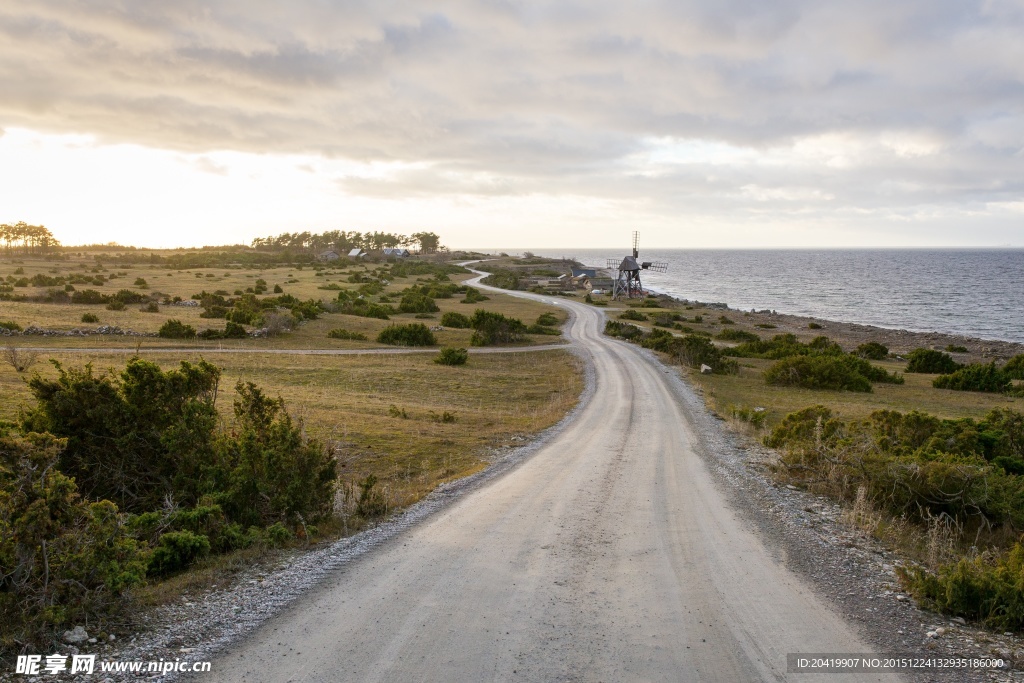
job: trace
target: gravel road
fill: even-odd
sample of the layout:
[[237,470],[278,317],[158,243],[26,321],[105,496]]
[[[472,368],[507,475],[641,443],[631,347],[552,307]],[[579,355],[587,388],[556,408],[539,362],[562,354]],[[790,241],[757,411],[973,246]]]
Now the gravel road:
[[[576,302],[558,301],[574,313],[565,333],[592,366],[593,390],[574,418],[526,460],[327,574],[323,580],[213,661],[213,681],[698,681],[789,680],[806,677],[787,673],[786,653],[877,652],[802,576],[787,567],[782,554],[729,498],[701,455],[708,448],[674,376],[641,349],[601,336],[602,312]],[[835,680],[899,680],[893,675],[844,674]]]

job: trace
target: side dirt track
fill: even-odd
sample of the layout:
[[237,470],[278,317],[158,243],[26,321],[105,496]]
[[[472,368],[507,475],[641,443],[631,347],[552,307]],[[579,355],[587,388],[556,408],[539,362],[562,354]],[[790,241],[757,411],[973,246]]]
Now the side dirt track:
[[[344,564],[243,640],[223,650],[205,681],[582,680],[586,681],[787,680],[803,677],[786,674],[786,653],[866,653],[883,651],[877,632],[860,633],[783,561],[787,544],[770,540],[730,496],[753,498],[739,485],[724,485],[715,452],[723,438],[676,375],[642,350],[601,336],[602,312],[578,303],[558,301],[574,314],[565,333],[592,366],[592,392],[565,427],[519,464]],[[900,680],[891,674],[818,675],[815,680]],[[885,651],[911,649],[891,641]]]

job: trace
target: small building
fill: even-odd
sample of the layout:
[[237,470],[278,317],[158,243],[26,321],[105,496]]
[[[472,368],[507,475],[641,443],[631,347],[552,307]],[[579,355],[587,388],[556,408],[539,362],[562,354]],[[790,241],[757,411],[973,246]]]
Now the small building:
[[405,258],[410,256],[410,252],[406,249],[402,248],[385,248],[383,251],[383,256],[391,258]]
[[321,252],[317,255],[317,259],[321,261],[335,261],[340,259],[341,255],[336,251],[332,249]]
[[361,258],[366,256],[366,252],[365,252],[360,248],[354,248],[346,255],[350,258]]
[[593,278],[597,276],[597,268],[572,268],[571,274],[573,278],[586,277]]

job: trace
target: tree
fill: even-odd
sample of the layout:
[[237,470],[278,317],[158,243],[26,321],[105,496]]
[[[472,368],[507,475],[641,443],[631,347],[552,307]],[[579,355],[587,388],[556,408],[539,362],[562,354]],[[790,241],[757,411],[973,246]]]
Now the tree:
[[411,238],[419,244],[420,252],[424,254],[435,253],[440,247],[440,237],[436,234],[432,232],[419,232],[411,234]]

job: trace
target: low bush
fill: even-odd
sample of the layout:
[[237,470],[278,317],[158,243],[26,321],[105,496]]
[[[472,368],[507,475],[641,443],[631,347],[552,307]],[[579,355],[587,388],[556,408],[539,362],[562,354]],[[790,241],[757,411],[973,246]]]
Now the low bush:
[[1024,547],[1019,541],[1005,554],[983,553],[973,558],[964,557],[957,562],[944,565],[935,574],[921,567],[897,567],[897,573],[908,591],[930,608],[940,612],[980,622],[999,631],[1024,629]]
[[399,311],[405,313],[429,313],[436,312],[440,310],[436,304],[434,299],[426,295],[416,291],[409,291],[403,295],[399,305]]
[[210,542],[207,536],[198,534],[188,531],[167,532],[160,536],[159,540],[150,557],[148,568],[148,572],[153,575],[166,575],[186,569],[196,560],[210,553]]
[[520,320],[478,308],[470,319],[471,326],[474,331],[471,340],[473,346],[482,346],[522,341],[523,337],[526,332],[526,327]]
[[526,327],[526,334],[557,336],[562,335],[559,329],[536,324]]
[[1009,359],[1003,367],[1003,372],[1012,379],[1020,380],[1024,380],[1024,354],[1020,354]]
[[638,311],[630,309],[622,313],[618,317],[619,319],[635,321],[645,321],[648,319],[646,315]]
[[912,373],[939,374],[950,374],[963,367],[948,354],[932,349],[919,348],[912,351],[908,356],[908,362],[905,372]]
[[855,354],[868,360],[882,360],[888,357],[889,351],[888,347],[878,342],[871,341],[859,345],[856,350]]
[[22,327],[17,323],[13,321],[0,321],[0,329],[5,329],[11,331],[22,331]]
[[634,325],[627,323],[623,323],[616,321],[608,320],[605,325],[604,334],[608,336],[622,338],[628,340],[634,340],[639,338],[645,333],[642,329]]
[[736,323],[725,315],[721,315],[718,320],[719,323],[725,325],[733,325]]
[[106,309],[112,311],[122,311],[126,309],[126,304],[120,300],[114,299],[109,301],[106,306]]
[[811,322],[807,324],[808,329],[814,330],[818,330],[823,329],[823,326],[815,322]]
[[393,325],[386,328],[377,335],[377,342],[385,344],[401,346],[431,346],[436,344],[436,339],[428,327],[420,322],[403,325]]
[[972,391],[996,393],[1002,393],[1011,389],[1012,383],[1010,376],[992,362],[987,364],[978,363],[965,366],[949,374],[941,375],[933,380],[933,387],[961,391]]
[[191,326],[183,323],[179,320],[175,319],[169,319],[161,326],[158,332],[158,336],[163,338],[180,339],[192,338],[196,336],[196,330]]
[[489,300],[489,298],[478,290],[472,287],[467,287],[464,297],[459,303],[467,304],[478,303]]
[[517,272],[503,269],[500,269],[493,272],[481,280],[484,284],[503,289],[515,290],[519,288],[519,276]]
[[143,547],[126,532],[118,508],[110,501],[94,502],[81,499],[75,480],[65,474],[56,466],[67,441],[48,434],[29,433],[18,436],[0,427],[0,568],[0,640],[5,648],[14,643],[51,642],[52,632],[84,622],[101,622],[121,610],[128,590],[144,581],[147,563]]
[[81,320],[82,323],[99,323],[99,317],[92,313],[86,313],[82,315]]
[[962,345],[949,344],[945,348],[946,352],[957,353],[968,353],[968,348]]
[[161,311],[157,302],[149,302],[140,307],[140,312],[155,313]]
[[778,386],[790,386],[811,389],[844,390],[862,392],[872,392],[871,382],[881,382],[903,384],[903,378],[872,365],[863,359],[848,355],[791,356],[778,361],[764,372],[764,377],[767,384]]
[[434,362],[439,364],[452,366],[463,365],[468,361],[468,349],[451,347],[443,347],[440,351],[437,357],[435,357]]
[[445,312],[442,316],[440,322],[442,326],[459,329],[466,329],[471,327],[471,323],[469,317],[457,312]]
[[359,341],[368,341],[366,334],[351,331],[341,328],[336,328],[331,330],[327,334],[328,338],[344,340]]
[[545,312],[538,317],[536,324],[542,326],[557,326],[559,323],[558,318],[554,314],[549,312]]
[[715,338],[724,341],[749,342],[755,342],[761,340],[757,334],[744,330],[728,328],[721,331]]

